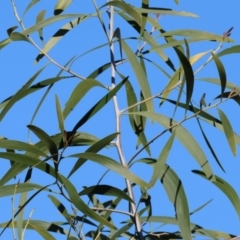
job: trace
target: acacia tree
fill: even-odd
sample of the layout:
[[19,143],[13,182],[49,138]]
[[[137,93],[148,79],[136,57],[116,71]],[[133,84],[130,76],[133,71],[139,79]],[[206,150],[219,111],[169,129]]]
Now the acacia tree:
[[[63,13],[68,6],[76,4],[70,0],[58,1],[56,5],[52,5],[53,16],[45,17],[45,11],[37,8],[39,0],[32,0],[21,13],[12,0],[12,8],[21,31],[14,27],[7,29],[8,37],[0,42],[0,49],[7,48],[14,44],[38,51],[35,58],[36,72],[13,94],[1,102],[0,120],[4,121],[11,112],[18,111],[14,106],[23,102],[27,112],[32,114],[27,126],[23,126],[24,137],[19,137],[19,131],[14,137],[4,136],[0,139],[1,161],[10,160],[11,166],[1,177],[1,197],[12,196],[13,213],[6,222],[1,223],[3,237],[7,228],[11,229],[15,239],[24,239],[25,229],[35,230],[45,239],[60,239],[57,234],[61,234],[65,239],[116,239],[120,237],[132,239],[163,239],[177,238],[190,239],[194,236],[203,235],[213,238],[231,238],[236,237],[228,233],[206,229],[196,223],[190,222],[190,215],[203,209],[209,201],[190,213],[188,199],[181,177],[167,161],[175,150],[174,144],[177,140],[190,154],[199,167],[194,173],[217,187],[228,197],[236,212],[240,217],[240,205],[237,193],[226,181],[216,175],[208,159],[214,159],[220,169],[224,169],[204,128],[208,126],[221,130],[226,137],[232,153],[236,156],[236,144],[240,144],[240,137],[235,134],[225,113],[220,109],[222,103],[232,99],[239,103],[239,87],[227,81],[225,68],[219,57],[240,51],[239,46],[231,46],[221,50],[222,45],[233,41],[230,37],[232,27],[221,36],[195,30],[182,30],[168,31],[161,26],[158,19],[164,15],[174,15],[178,17],[195,17],[193,13],[175,11],[158,6],[150,7],[148,0],[142,0],[142,6],[138,7],[123,1],[109,1],[99,7],[96,1],[92,1],[95,11],[91,13],[71,14]],[[196,91],[196,77],[199,71],[205,68],[210,62],[214,62],[219,74],[216,79],[205,77],[207,87],[204,92]],[[168,197],[175,212],[165,217],[158,213],[154,199],[159,188],[164,188],[163,195]],[[36,219],[27,209],[35,200],[37,205],[43,202],[47,205],[52,201],[53,207],[44,211],[45,219]],[[191,55],[191,44],[208,40],[218,44],[216,49]],[[70,51],[72,46],[76,52],[79,40],[75,41],[71,35],[73,31],[79,33],[78,37],[87,39],[89,45],[81,44],[81,53],[66,60],[65,50]],[[30,27],[26,27],[24,20],[34,9],[38,12],[36,16],[36,23],[32,22]],[[49,220],[48,214],[53,213],[55,208],[61,213],[57,220]],[[212,83],[218,85],[219,94],[212,96]],[[165,230],[164,225],[177,225],[175,230]],[[207,93],[215,100],[207,104],[205,98]],[[49,52],[57,49],[59,59],[53,57]],[[94,35],[99,45],[90,47]],[[200,61],[201,65],[195,71],[193,65]],[[164,49],[171,49],[172,53],[168,56]],[[210,109],[217,109],[218,115],[211,113]],[[202,142],[196,137],[197,133],[201,133]],[[58,30],[47,27],[56,24]],[[156,76],[161,76],[165,81],[158,81]],[[104,36],[105,42],[101,42],[100,34]],[[18,122],[24,114],[13,120]],[[93,19],[99,24],[93,26]],[[163,224],[163,228],[159,230],[158,226]],[[192,120],[197,124],[192,127]],[[47,39],[45,35],[53,35]],[[68,21],[60,27],[63,21]],[[68,42],[63,43],[65,37]],[[88,26],[82,29],[82,25]],[[90,58],[84,58],[89,54]]]

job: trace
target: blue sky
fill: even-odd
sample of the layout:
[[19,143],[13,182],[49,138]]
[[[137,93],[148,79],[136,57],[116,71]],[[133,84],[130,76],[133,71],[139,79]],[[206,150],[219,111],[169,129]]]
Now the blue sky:
[[[191,221],[209,229],[223,231],[238,235],[240,227],[238,217],[228,199],[213,185],[193,174],[191,170],[200,168],[196,162],[180,143],[176,140],[167,162],[179,175],[183,183],[189,202],[190,212],[209,200],[214,200],[205,208],[191,217]],[[233,26],[231,37],[236,42],[232,44],[224,44],[223,48],[238,44],[240,40],[239,10],[240,6],[240,1],[207,0],[195,1],[181,0],[179,6],[172,1],[163,1],[150,1],[151,6],[170,8],[179,11],[185,11],[197,14],[200,18],[190,18],[171,16],[161,16],[159,22],[166,31],[178,29],[196,29],[221,35]],[[39,51],[26,42],[15,42],[2,49],[0,53],[1,63],[0,79],[1,83],[0,102],[13,94],[41,67],[48,62],[45,57],[35,66],[34,61]],[[218,167],[206,146],[197,127],[196,121],[192,120],[183,124],[201,144],[216,174],[223,178],[232,185],[239,195],[240,190],[239,183],[239,156],[234,158],[223,133],[203,123],[204,129],[226,171],[226,175]],[[54,48],[49,53],[52,58],[63,65],[73,56],[77,56],[96,46],[108,42],[96,18],[85,22],[74,29]],[[40,100],[45,90],[42,90],[16,104],[8,113],[0,124],[0,135],[14,140],[28,141],[28,132],[26,125],[30,123],[36,105]],[[59,132],[54,98],[57,93],[63,109],[73,89],[80,80],[74,79],[65,79],[61,84],[56,84],[47,97],[33,124],[42,128],[50,135]],[[113,107],[112,102],[79,130],[89,132],[100,138],[115,132]],[[81,58],[73,64],[72,70],[86,77],[96,68],[109,61],[109,51],[106,47]],[[35,208],[32,219],[44,219],[47,215],[47,220],[52,221],[63,220],[48,198],[46,193],[42,193],[42,197],[31,202],[25,212],[27,218],[31,210]],[[80,103],[72,112],[66,120],[66,129],[70,130],[90,106],[94,105],[106,92],[100,88],[94,88]],[[98,165],[89,163],[71,178],[79,191],[84,186],[91,186],[100,178],[105,169]],[[174,216],[174,210],[161,185],[157,183],[155,188],[149,191],[152,197],[155,215]],[[0,11],[0,40],[7,38],[7,29],[13,26],[19,26],[17,30],[21,29],[14,16],[10,0],[2,0]],[[123,136],[123,148],[126,159],[130,159],[136,151],[136,138],[130,131],[128,116],[122,116]],[[240,72],[239,63],[239,55],[235,54],[221,58],[227,72],[227,79],[238,85]],[[208,104],[220,93],[220,87],[196,81],[194,93],[194,99],[197,103],[204,92]],[[35,23],[36,16],[41,10],[46,9],[46,18],[52,16],[54,4],[47,1],[42,0],[25,15],[24,23],[27,28]],[[240,135],[238,106],[235,102],[229,101],[219,106],[229,118],[236,133]],[[152,93],[156,93],[162,90],[167,82],[166,77],[150,65],[147,64]],[[65,13],[89,13],[95,11],[91,0],[79,1],[75,0]],[[191,55],[201,52],[216,49],[219,43],[206,41],[189,45]],[[0,222],[7,221],[11,216],[11,198],[1,199],[0,212],[1,210]],[[152,157],[157,158],[160,152],[170,135],[166,134],[152,145]],[[195,77],[219,77],[215,64],[211,63]],[[59,22],[44,30],[44,38],[46,42],[68,20]],[[120,188],[124,188],[124,183],[120,177],[111,173],[102,182],[106,184],[115,184]],[[49,66],[35,82],[56,76],[59,70],[56,66]],[[151,173],[151,169],[140,165],[131,169],[147,181]],[[35,170],[32,182],[44,185],[53,180]],[[173,107],[165,103],[160,109],[156,99],[155,104],[155,111],[172,117]],[[138,87],[133,73],[127,64],[118,68],[132,79],[136,94],[138,94]],[[156,124],[147,123],[147,131],[149,140],[163,129]],[[61,164],[60,170],[67,174],[75,160],[69,159]],[[29,1],[16,0],[17,8],[21,17]],[[122,25],[122,37],[138,36],[126,25]],[[107,71],[97,79],[106,85],[110,85],[110,71]],[[120,109],[126,106],[124,89],[119,96]],[[109,149],[100,153],[118,159],[115,150]],[[9,163],[1,160],[0,177],[9,167]],[[170,55],[177,67],[178,61],[171,49],[166,49],[165,53]],[[24,239],[42,239],[29,231]],[[172,71],[158,59],[158,63],[172,76]],[[126,41],[135,51],[139,42]],[[37,33],[33,33],[32,38],[41,46]],[[177,115],[177,120],[181,120],[185,116],[180,110]],[[5,232],[4,239],[11,238],[11,230]],[[34,135],[30,133],[30,140],[34,143],[38,141]],[[122,24],[121,20],[117,15],[115,25]],[[105,0],[97,1],[98,6],[104,5]],[[128,2],[140,5],[140,1],[128,1]],[[211,109],[210,113],[217,115],[216,109]],[[137,157],[147,157],[146,151]],[[116,53],[119,58],[118,47],[116,43]],[[24,175],[19,175],[17,179],[24,179]],[[123,203],[119,208],[123,209],[127,205]],[[70,213],[71,206],[66,204]],[[157,59],[154,53],[152,59]],[[193,67],[195,71],[199,64]],[[87,148],[80,148],[80,152]],[[153,34],[158,37],[158,32]],[[171,97],[176,97],[176,92]],[[160,38],[158,42],[164,42]],[[106,15],[103,20],[107,21]],[[60,239],[59,235],[55,238]]]

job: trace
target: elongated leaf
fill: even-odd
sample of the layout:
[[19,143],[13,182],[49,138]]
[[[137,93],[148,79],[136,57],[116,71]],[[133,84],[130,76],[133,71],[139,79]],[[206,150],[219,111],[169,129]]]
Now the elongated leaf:
[[173,141],[175,137],[175,131],[173,131],[173,133],[169,139],[168,140],[163,149],[162,149],[157,161],[155,165],[154,166],[154,171],[149,184],[151,188],[155,184],[158,178],[159,178],[163,168],[165,167],[165,164],[167,160],[169,153],[171,150],[173,143]]
[[[17,194],[20,193],[27,192],[35,190],[38,190],[42,188],[43,186],[37,184],[31,183],[21,183],[17,184],[17,186],[16,188],[16,184],[7,185],[3,186],[0,186],[0,197],[11,196],[15,193],[14,192]],[[49,189],[45,189],[45,191],[50,191]]]
[[[144,36],[143,35],[144,30],[145,32],[145,27],[147,23],[147,21],[148,13],[143,13],[141,14],[142,16],[142,21],[141,28],[140,37]],[[142,8],[149,8],[149,0],[142,0]]]
[[219,57],[230,54],[240,53],[240,45],[235,45],[237,46],[233,46],[225,49],[217,54],[218,58]]
[[[172,121],[172,125],[176,125],[175,131],[175,135],[176,137],[184,146],[199,164],[200,166],[206,174],[208,178],[214,181],[214,176],[212,170],[206,157],[203,151],[196,140],[193,137],[185,128],[178,124],[174,121]],[[167,117],[163,115],[152,112],[138,112],[134,113],[128,113],[131,114],[138,114],[146,117],[152,120],[157,122],[162,125],[167,129],[169,128],[170,118]]]
[[[98,141],[91,146],[85,151],[87,152],[91,152],[95,153],[99,151],[103,148],[110,144],[111,141],[115,138],[116,138],[119,133],[114,133],[112,134],[111,134]],[[86,159],[80,158],[79,158],[72,169],[68,176],[68,178],[82,166],[86,161]]]
[[88,207],[80,197],[79,197],[77,192],[73,184],[66,178],[62,176],[61,177],[63,184],[64,182],[64,187],[69,195],[70,198],[72,202],[82,213],[91,218],[109,227],[110,228],[116,229],[116,227],[108,221],[107,220],[103,218]]
[[233,91],[230,92],[229,90],[228,92],[224,92],[224,93],[219,95],[213,99],[223,98],[227,98],[232,99],[239,105],[240,105],[240,95],[234,95],[237,93]]
[[171,10],[173,9],[161,8],[154,8],[148,7],[150,8],[135,8],[136,11],[140,13],[149,13],[158,14],[169,15],[180,16],[189,17],[193,17],[197,18],[198,16],[195,14],[187,12],[182,11],[180,12]]
[[43,67],[35,73],[19,91],[12,97],[10,99],[6,104],[3,110],[1,111],[0,116],[0,122],[6,114],[10,109],[22,96],[26,91],[27,89],[38,76],[47,66],[46,64],[44,67]]
[[131,172],[128,169],[109,157],[94,153],[86,152],[84,153],[82,153],[74,154],[67,157],[76,157],[86,159],[88,159],[101,165],[119,174],[125,178],[143,187],[148,187],[148,184]]
[[66,142],[65,132],[64,121],[63,113],[61,107],[59,100],[57,95],[55,95],[56,106],[58,119],[59,127],[63,137],[63,141]]
[[191,236],[190,221],[188,204],[185,192],[182,184],[176,173],[167,165],[165,165],[161,172],[162,176],[160,177],[161,181],[162,182],[170,200],[174,205],[175,210],[176,214],[176,218],[178,222],[179,228],[180,228],[183,239],[187,239],[192,240]]
[[28,125],[27,127],[40,139],[45,143],[48,149],[51,154],[53,159],[57,162],[58,162],[58,150],[57,146],[50,136],[45,132],[41,129],[33,125]]
[[97,194],[110,196],[114,196],[119,197],[126,200],[130,202],[133,202],[133,200],[123,191],[119,189],[112,186],[106,185],[97,185],[89,187],[88,187],[83,190],[80,193],[79,191],[79,196],[81,196],[87,194]]
[[31,42],[28,37],[22,34],[23,33],[16,32],[12,32],[10,35],[10,39],[13,41],[25,41],[31,43]]
[[57,4],[55,5],[54,14],[54,15],[58,15],[62,13],[72,2],[72,0],[58,0]]
[[127,15],[131,16],[141,27],[142,21],[140,14],[132,7],[128,4],[124,3],[126,2],[114,1],[109,1],[109,2],[105,4],[101,7],[100,8],[100,9],[107,6],[114,6],[119,8],[124,11],[122,12],[129,14]]
[[161,34],[161,36],[182,36],[191,38],[195,39],[208,40],[213,40],[221,42],[223,41],[226,42],[234,42],[233,40],[229,38],[223,39],[224,38],[220,35],[218,35],[207,32],[196,30],[191,30],[179,29],[181,30],[177,30],[169,31],[165,33]]
[[[221,83],[220,79],[216,78],[199,78],[201,79],[196,79],[194,80],[199,80],[212,83],[215,84],[220,85]],[[227,81],[226,86],[228,88],[234,90],[238,92],[240,92],[240,87],[237,85],[229,81]]]
[[[145,99],[147,99],[151,97],[151,92],[147,77],[143,69],[136,56],[132,51],[130,47],[122,40],[122,45],[123,49],[126,54],[129,61],[133,69],[137,79],[142,92]],[[152,100],[148,101],[146,103],[149,111],[153,111],[153,105]]]
[[25,10],[23,14],[22,19],[22,21],[25,15],[34,5],[40,1],[41,0],[32,0],[28,5]]
[[[78,17],[78,18],[71,21],[60,28],[50,39],[45,45],[42,50],[45,53],[49,52],[63,37],[64,36],[76,26],[81,22],[86,19],[85,15],[84,17]],[[35,63],[37,63],[45,56],[41,51],[36,58],[35,61]]]
[[[132,128],[134,132],[138,137],[138,142],[142,144],[143,146],[147,144],[147,140],[145,135],[144,132],[144,126],[142,121],[141,120],[141,116],[137,116],[129,115],[129,120]],[[132,106],[137,103],[137,99],[134,90],[130,81],[126,81],[126,83],[125,84],[127,97],[128,107]],[[131,108],[127,111],[131,112],[135,112],[138,111],[138,107],[136,106]],[[148,145],[146,148],[147,153],[150,155],[150,149]],[[144,106],[146,106],[145,104]],[[137,145],[138,147],[138,144]]]
[[24,142],[16,141],[12,140],[0,139],[0,148],[10,149],[15,150],[20,150],[25,151],[34,155],[38,157],[41,156],[47,157],[47,154],[35,146]]
[[208,201],[196,209],[191,212],[190,215],[194,214],[202,209],[206,206],[211,202],[212,202],[213,199],[212,199]]
[[81,81],[74,89],[70,96],[70,97],[67,102],[63,111],[64,119],[65,119],[74,108],[81,100],[88,91],[94,87],[98,86],[101,87],[105,88],[103,84],[98,81],[94,79],[86,79],[85,81]]
[[192,96],[194,85],[194,76],[193,71],[191,65],[186,57],[179,49],[175,48],[175,50],[180,60],[184,71],[186,82],[187,89],[186,94],[186,109],[187,109]]
[[[188,108],[188,110],[194,113],[196,113],[200,116],[208,120],[221,124],[221,121],[220,120],[205,112],[200,110],[199,108],[194,107],[190,105]],[[169,99],[164,99],[164,101],[167,101],[173,104],[174,105],[178,104],[177,103],[176,101]],[[183,108],[186,108],[186,104],[184,103],[179,102],[178,105],[179,106]],[[158,98],[162,99],[161,97]]]
[[86,122],[94,115],[103,107],[111,100],[114,95],[115,97],[115,95],[125,83],[128,78],[128,77],[125,79],[117,85],[108,93],[92,107],[77,123],[73,129],[72,131],[75,132],[79,128]]
[[59,201],[56,197],[52,195],[48,195],[49,198],[55,206],[63,216],[66,220],[68,222],[70,222],[71,218],[71,214],[70,216],[69,213],[68,213],[66,208],[65,207],[62,202]]
[[[35,84],[28,88],[24,86],[14,95],[9,97],[2,102],[0,104],[0,109],[2,109],[2,108],[6,109],[1,112],[1,114],[3,111],[5,115],[6,113],[4,112],[10,110],[8,108],[10,108],[19,100],[32,93],[48,86],[61,80],[61,79],[65,79],[72,78],[72,76],[61,76],[63,77],[58,77],[46,79],[42,81]],[[8,105],[8,106],[7,109],[4,108],[4,107]],[[0,116],[1,118],[1,115]]]
[[44,239],[51,240],[56,240],[49,232],[48,234],[48,230],[43,229],[36,226],[30,223],[32,228],[41,235]]
[[221,95],[223,95],[224,91],[225,91],[227,79],[225,69],[222,63],[217,56],[213,53],[212,54],[213,60],[214,60],[218,70],[221,83]]
[[225,134],[228,141],[230,147],[234,156],[236,156],[236,144],[233,130],[231,125],[226,115],[218,108],[217,108],[220,118],[221,119],[224,131]]
[[[45,17],[46,10],[42,10],[41,13],[40,11],[36,18],[36,24],[39,23],[39,22],[44,20],[44,15]],[[44,45],[43,30],[42,28],[38,30],[39,37],[42,43],[42,45]]]
[[[214,177],[216,177],[216,181],[212,183],[215,185],[226,195],[232,204],[235,209],[237,213],[239,218],[240,218],[240,201],[239,197],[237,193],[230,184],[229,184],[224,180],[221,178],[217,176]],[[193,170],[194,173],[206,179],[206,175],[202,172],[197,170]]]

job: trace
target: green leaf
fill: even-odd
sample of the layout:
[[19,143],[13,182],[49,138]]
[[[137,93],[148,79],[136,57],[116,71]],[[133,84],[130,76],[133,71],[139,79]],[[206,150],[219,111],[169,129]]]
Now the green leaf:
[[28,5],[24,12],[22,18],[22,22],[25,15],[34,5],[40,1],[41,0],[32,0]]
[[27,126],[38,138],[44,142],[56,163],[58,162],[58,149],[56,144],[48,134],[41,129],[33,125],[27,125]]
[[[177,30],[169,31],[161,34],[160,36],[181,36],[188,37],[193,39],[206,40],[213,40],[221,42],[223,41],[226,42],[234,42],[233,40],[229,38],[223,39],[222,35],[218,35],[207,32],[196,30],[191,30],[179,29]],[[188,41],[189,43],[189,40]]]
[[240,53],[240,45],[235,45],[237,46],[233,46],[225,49],[217,54],[218,58],[219,57],[230,54]]
[[[148,80],[144,71],[136,56],[132,51],[130,47],[122,40],[122,45],[123,49],[126,54],[129,61],[132,67],[137,79],[141,90],[145,99],[147,99],[151,97],[152,96]],[[152,100],[150,100],[146,102],[146,106],[147,105],[149,111],[153,111],[153,109],[154,109]]]
[[175,50],[180,60],[184,71],[186,82],[187,91],[186,92],[186,109],[188,108],[189,104],[190,101],[192,96],[194,85],[194,74],[191,65],[186,57],[179,49],[175,48]]
[[230,92],[230,91],[227,92],[223,92],[225,93],[221,94],[214,98],[214,99],[223,98],[233,99],[239,106],[240,104],[240,95],[234,95],[237,93],[233,91]]
[[105,88],[105,86],[101,83],[98,81],[94,79],[87,79],[83,81],[82,81],[75,87],[73,91],[70,95],[70,97],[67,102],[63,111],[64,119],[65,119],[74,108],[81,100],[88,91],[94,87],[98,86],[101,87]]
[[[41,13],[40,11],[36,18],[36,24],[40,23],[39,22],[44,20],[44,15],[45,17],[46,10],[42,10]],[[44,44],[43,32],[42,28],[38,30],[39,37],[42,43],[43,46]]]
[[[42,188],[43,186],[36,184],[32,183],[28,183],[26,182],[24,183],[13,184],[2,186],[0,186],[0,197],[11,196],[15,195],[14,194],[14,193],[18,194],[19,193],[29,192],[34,190],[38,190]],[[51,191],[51,190],[46,188],[45,191]]]
[[116,94],[125,83],[128,78],[128,77],[125,79],[117,85],[108,93],[92,107],[77,123],[73,129],[72,131],[74,132],[79,128],[93,116],[103,107],[112,99],[112,97],[116,95]]
[[222,63],[217,56],[213,53],[212,54],[213,60],[214,60],[218,70],[221,83],[221,94],[223,94],[225,90],[226,86],[227,79],[225,69]]
[[10,149],[12,150],[25,151],[29,154],[33,155],[37,157],[42,156],[47,157],[47,154],[35,146],[24,142],[11,140],[4,139],[0,139],[0,148]]
[[73,184],[66,178],[62,176],[61,177],[62,181],[71,201],[82,213],[91,218],[107,226],[112,229],[116,229],[116,227],[108,221],[99,215],[89,208],[79,196]]
[[149,184],[151,188],[155,184],[158,178],[159,178],[163,168],[165,167],[165,162],[166,164],[167,159],[172,147],[174,138],[175,138],[175,131],[173,131],[173,133],[161,151],[161,152],[156,163],[155,165],[154,163],[154,171]]
[[[141,27],[140,37],[142,37],[145,30],[145,29],[147,22],[148,13],[143,13],[141,14],[142,18],[142,22]],[[149,0],[142,0],[142,8],[149,8]]]
[[105,4],[101,7],[100,8],[100,9],[107,6],[114,6],[119,8],[124,11],[123,12],[128,14],[132,18],[141,26],[142,22],[141,16],[139,14],[136,10],[137,9],[135,9],[128,4],[124,3],[126,2],[115,1],[111,1]]
[[94,195],[97,194],[109,196],[113,196],[120,197],[122,199],[124,199],[130,202],[133,202],[133,200],[123,191],[119,189],[112,186],[106,185],[96,185],[94,186],[88,187],[83,190],[80,193],[79,191],[79,196],[81,196],[91,194],[91,195],[94,194]]
[[55,5],[54,14],[54,15],[58,15],[62,13],[72,2],[72,0],[58,0],[57,4]]
[[58,119],[59,127],[63,137],[63,141],[66,142],[65,132],[64,123],[64,119],[63,114],[59,100],[57,95],[55,95],[56,106]]
[[24,86],[19,90],[17,92],[14,96],[10,97],[11,98],[7,101],[6,101],[4,109],[1,111],[0,116],[0,122],[3,119],[6,114],[17,101],[22,98],[26,91],[32,83],[38,76],[46,67],[48,65],[46,65],[39,70],[28,80],[26,84],[22,85]]
[[76,157],[86,159],[88,159],[94,162],[106,167],[106,168],[111,170],[115,172],[134,183],[138,184],[143,187],[147,187],[149,186],[147,183],[131,172],[127,168],[122,166],[121,164],[110,158],[106,156],[94,153],[88,152],[84,152],[86,153],[82,153],[74,154],[67,157]]
[[[147,140],[145,135],[144,132],[144,124],[141,118],[141,116],[137,116],[129,115],[129,120],[132,128],[134,132],[138,137],[138,141],[144,146],[147,144]],[[137,103],[137,99],[134,90],[130,81],[126,81],[126,83],[125,84],[127,97],[128,107],[132,106]],[[128,111],[130,112],[134,112],[138,111],[138,109],[137,104],[136,106],[129,109]],[[148,145],[146,148],[147,153],[150,155],[150,149]],[[146,106],[145,104],[143,105],[142,103],[142,106]]]
[[49,233],[47,232],[49,231],[41,228],[40,228],[37,226],[30,223],[32,228],[41,235],[44,239],[51,240],[57,240]]
[[[219,177],[215,175],[216,179],[216,181],[212,183],[215,185],[226,195],[232,204],[235,209],[237,213],[239,218],[240,218],[240,202],[239,197],[237,193],[230,184],[229,185],[226,181]],[[205,174],[202,172],[197,170],[193,170],[194,173],[206,179],[207,179]]]
[[[85,17],[78,17],[78,18],[73,20],[69,22],[63,26],[56,32],[55,33],[50,39],[44,46],[42,49],[43,52],[46,53],[50,51],[63,37],[64,36],[69,32],[76,26],[88,18],[84,16]],[[39,62],[45,55],[41,52],[40,52],[36,58],[35,60],[35,64]]]
[[12,32],[10,35],[10,39],[13,41],[25,41],[31,43],[31,42],[28,37],[27,37],[21,33],[17,32]]
[[[85,151],[87,152],[91,152],[95,153],[99,151],[103,148],[110,144],[111,141],[116,138],[119,133],[113,133],[96,142]],[[68,178],[83,165],[86,161],[86,159],[79,158],[72,169],[68,176]]]
[[176,173],[167,165],[165,165],[161,172],[162,176],[160,178],[171,202],[174,204],[175,211],[176,213],[176,217],[183,239],[187,239],[191,240],[190,220],[188,204],[185,192],[181,181],[178,177]]
[[230,147],[234,156],[236,156],[236,144],[233,130],[231,125],[226,115],[218,108],[217,108],[219,115],[220,119],[221,119],[224,131],[225,134],[228,141]]
[[[206,174],[208,178],[214,181],[214,176],[212,170],[208,161],[203,151],[196,140],[193,137],[187,130],[176,122],[172,120],[172,125],[176,126],[175,127],[175,135],[176,137],[184,146],[199,164],[200,166]],[[171,119],[163,115],[152,112],[136,112],[134,113],[127,113],[130,114],[136,114],[144,116],[152,120],[153,121],[157,122],[162,125],[167,129],[169,128],[170,120]]]
[[149,13],[158,14],[179,16],[188,17],[193,17],[197,18],[199,17],[195,14],[187,12],[182,11],[180,12],[171,10],[173,9],[159,8],[152,8],[150,7],[146,9],[144,8],[135,8],[136,11],[140,13]]

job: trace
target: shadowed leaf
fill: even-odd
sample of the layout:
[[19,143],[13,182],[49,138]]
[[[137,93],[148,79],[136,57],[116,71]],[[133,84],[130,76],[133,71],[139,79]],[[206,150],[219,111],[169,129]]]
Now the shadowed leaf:
[[55,5],[54,14],[54,15],[58,15],[62,13],[72,2],[72,0],[58,0],[57,4]]

